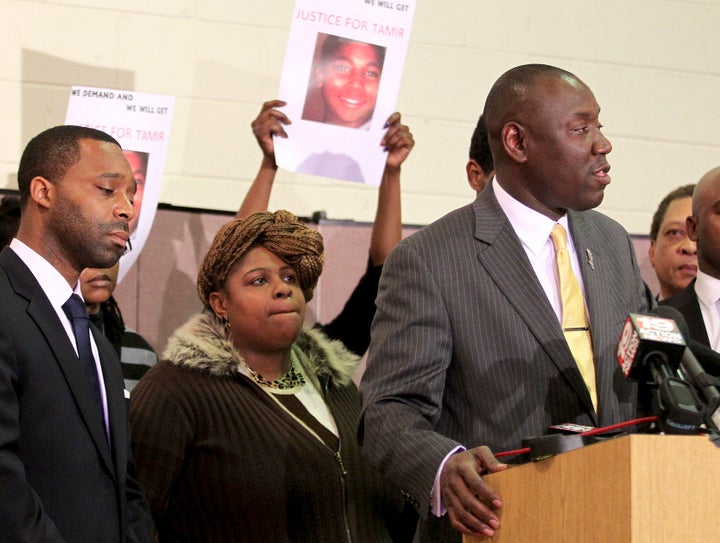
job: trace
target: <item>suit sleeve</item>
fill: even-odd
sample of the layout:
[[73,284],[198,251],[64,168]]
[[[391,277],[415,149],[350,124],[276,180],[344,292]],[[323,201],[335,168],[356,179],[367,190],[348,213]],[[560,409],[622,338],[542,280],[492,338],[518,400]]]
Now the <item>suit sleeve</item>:
[[7,332],[0,327],[0,529],[3,541],[19,541],[37,543],[60,543],[64,542],[54,523],[45,513],[39,498],[27,479],[25,467],[19,455],[20,445],[19,396],[20,390],[17,362],[12,344],[7,337]]
[[401,242],[390,255],[384,266],[377,303],[377,311],[372,328],[372,339],[367,367],[361,382],[363,404],[359,432],[361,443],[372,464],[400,488],[407,499],[425,516],[428,511],[431,492],[437,470],[444,457],[459,444],[432,430],[440,415],[445,381],[445,373],[451,361],[452,351],[452,337],[449,319],[441,294],[442,290],[412,247]]

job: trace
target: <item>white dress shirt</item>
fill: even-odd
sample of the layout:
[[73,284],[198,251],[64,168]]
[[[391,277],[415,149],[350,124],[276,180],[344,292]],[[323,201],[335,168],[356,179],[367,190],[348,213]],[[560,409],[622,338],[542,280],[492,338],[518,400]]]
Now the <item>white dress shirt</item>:
[[698,270],[697,277],[694,288],[697,296],[706,330],[711,348],[716,351],[720,351],[720,280]]
[[[78,294],[82,300],[82,295],[79,280],[73,290],[59,271],[40,255],[15,237],[9,246],[28,267],[53,307],[72,345],[77,353],[76,341],[72,326],[62,307],[73,293]],[[91,347],[98,374],[106,431],[109,437],[107,398],[102,369],[99,359],[98,349],[92,333],[90,335]]]

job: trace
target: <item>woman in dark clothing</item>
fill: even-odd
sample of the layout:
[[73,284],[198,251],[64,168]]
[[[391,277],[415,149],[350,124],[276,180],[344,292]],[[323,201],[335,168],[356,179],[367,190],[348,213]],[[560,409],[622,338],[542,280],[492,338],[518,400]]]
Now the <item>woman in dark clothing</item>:
[[297,221],[288,211],[256,213],[222,227],[201,265],[197,285],[205,309],[173,334],[161,361],[143,377],[131,396],[132,445],[141,480],[150,502],[161,542],[311,542],[315,543],[411,541],[415,519],[403,520],[404,501],[398,489],[385,484],[361,457],[355,435],[360,402],[352,377],[359,358],[318,329],[303,329],[305,304],[311,297],[323,265],[323,246],[320,234]]
[[[388,254],[402,238],[400,177],[402,165],[414,146],[413,136],[408,126],[403,124],[400,113],[395,112],[386,120],[387,129],[383,138],[378,144],[387,150],[387,160],[378,191],[377,207],[372,229],[367,268],[340,314],[329,323],[318,325],[330,338],[341,340],[350,351],[362,356],[370,344],[370,326],[375,313],[375,300],[383,264]],[[236,217],[243,218],[255,212],[267,210],[278,166],[275,161],[274,137],[287,138],[284,127],[292,122],[280,109],[287,104],[280,100],[270,100],[263,104],[260,112],[252,124],[253,133],[262,152],[262,160],[257,174],[241,205]]]

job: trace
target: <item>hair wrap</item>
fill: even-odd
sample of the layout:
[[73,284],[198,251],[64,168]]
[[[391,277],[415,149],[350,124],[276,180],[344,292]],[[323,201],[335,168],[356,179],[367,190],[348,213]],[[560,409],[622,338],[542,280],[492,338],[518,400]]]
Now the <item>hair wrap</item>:
[[208,309],[210,294],[223,288],[231,271],[239,259],[245,255],[252,247],[261,245],[292,266],[298,276],[300,286],[307,302],[311,299],[324,264],[324,248],[321,234],[299,221],[296,216],[286,210],[279,210],[275,212],[261,212],[253,213],[245,219],[236,219],[224,225],[217,233],[200,266],[197,279],[197,290],[201,301]]

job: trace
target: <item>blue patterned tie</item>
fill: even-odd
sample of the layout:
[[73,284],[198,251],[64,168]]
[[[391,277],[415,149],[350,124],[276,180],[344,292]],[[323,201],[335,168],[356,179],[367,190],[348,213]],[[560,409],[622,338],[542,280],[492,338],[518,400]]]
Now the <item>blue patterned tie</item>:
[[77,345],[78,354],[81,366],[88,379],[90,385],[101,417],[104,424],[104,411],[102,401],[96,364],[92,352],[90,340],[89,320],[85,303],[82,300],[77,294],[72,294],[62,307],[69,320],[71,322]]

